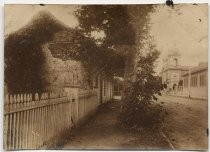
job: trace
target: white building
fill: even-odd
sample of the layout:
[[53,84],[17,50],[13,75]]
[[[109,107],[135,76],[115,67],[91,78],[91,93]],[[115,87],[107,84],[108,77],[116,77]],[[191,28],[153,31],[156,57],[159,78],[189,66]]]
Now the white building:
[[182,76],[183,84],[183,88],[182,92],[180,92],[181,95],[190,97],[194,98],[198,98],[207,99],[208,97],[208,66],[207,62],[205,63],[201,63],[196,67],[191,68],[188,72],[184,73]]
[[180,62],[180,54],[179,54],[176,52],[169,54],[163,61],[163,67],[161,73],[162,80],[162,84],[168,85],[166,91],[169,92],[176,90],[180,84],[181,79],[182,81],[181,75],[182,77],[182,74],[188,71],[188,67],[186,66],[181,66],[179,62]]

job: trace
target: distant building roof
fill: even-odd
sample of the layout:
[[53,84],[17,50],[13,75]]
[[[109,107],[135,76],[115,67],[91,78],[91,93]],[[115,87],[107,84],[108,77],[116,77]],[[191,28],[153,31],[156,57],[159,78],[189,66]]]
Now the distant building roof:
[[168,54],[168,57],[175,56],[181,56],[179,52],[176,50],[171,50],[171,53]]
[[167,66],[166,68],[162,69],[162,72],[169,70],[183,70],[184,71],[189,69],[189,66]]
[[[208,70],[208,63],[206,62],[200,62],[198,66],[191,68],[191,74],[193,74],[201,71]],[[186,76],[189,75],[189,72],[186,72],[182,74],[182,76]]]

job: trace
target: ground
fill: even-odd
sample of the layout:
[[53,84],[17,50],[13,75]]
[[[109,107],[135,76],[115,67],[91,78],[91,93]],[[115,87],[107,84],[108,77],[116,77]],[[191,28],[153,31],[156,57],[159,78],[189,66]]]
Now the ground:
[[207,149],[208,144],[207,131],[206,131],[208,124],[207,120],[208,116],[208,105],[206,100],[198,100],[168,96],[162,96],[155,104],[160,104],[166,109],[167,113],[164,125],[164,129],[159,134],[159,131],[144,130],[140,132],[128,130],[129,129],[122,129],[118,122],[118,118],[120,110],[120,101],[113,101],[105,104],[99,108],[95,115],[92,119],[82,126],[74,131],[72,136],[68,143],[64,145],[63,149],[151,149],[172,150],[170,149],[179,150],[184,150]]
[[177,97],[169,96],[163,96],[159,98],[158,103],[163,105],[164,108],[166,108],[168,114],[166,118],[165,129],[165,133],[167,137],[176,150],[203,150],[208,148],[208,139],[207,135],[208,121],[208,104],[207,100],[198,100],[186,98]]
[[73,134],[70,141],[65,145],[64,145],[63,149],[159,149],[161,148],[169,150],[171,148],[165,138],[161,136],[157,131],[153,132],[149,131],[144,131],[140,132],[124,129],[120,126],[118,122],[118,118],[120,110],[120,101],[113,101],[108,103],[107,103],[100,107],[98,111],[92,119],[87,123],[76,130]]

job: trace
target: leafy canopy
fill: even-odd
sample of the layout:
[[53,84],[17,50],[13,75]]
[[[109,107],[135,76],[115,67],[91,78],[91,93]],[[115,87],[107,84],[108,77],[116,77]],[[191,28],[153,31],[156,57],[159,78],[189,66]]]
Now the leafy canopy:
[[[116,49],[119,45],[131,45],[135,43],[135,33],[132,28],[132,26],[129,21],[129,18],[127,12],[126,7],[121,5],[86,5],[88,6],[83,6],[75,12],[76,17],[78,18],[79,24],[78,30],[82,32],[86,38],[90,40],[88,43],[94,42],[97,45],[93,48],[92,48],[84,43],[80,43],[81,45],[78,52],[84,56],[81,56],[80,60],[86,62],[86,66],[90,69],[97,69],[94,71],[108,75],[119,75],[123,76],[124,72],[125,64],[126,57],[124,52]],[[100,33],[104,33],[104,36],[96,40],[92,35],[93,32],[98,33],[100,37]],[[84,51],[85,48],[88,51]],[[89,58],[87,61],[87,56]]]

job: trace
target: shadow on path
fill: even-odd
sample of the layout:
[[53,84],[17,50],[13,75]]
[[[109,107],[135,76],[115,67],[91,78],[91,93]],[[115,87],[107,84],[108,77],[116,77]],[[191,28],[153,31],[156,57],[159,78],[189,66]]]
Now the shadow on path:
[[118,117],[120,113],[120,101],[111,101],[100,106],[98,110],[94,116],[85,124],[74,131],[71,138],[68,143],[63,146],[63,149],[162,149],[166,150],[170,148],[168,144],[162,136],[157,132],[144,131],[138,132],[125,129],[120,127],[118,121]]

